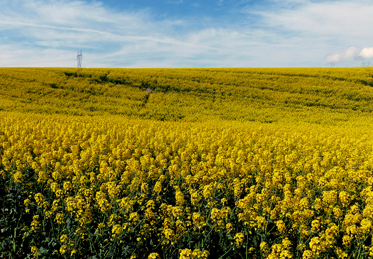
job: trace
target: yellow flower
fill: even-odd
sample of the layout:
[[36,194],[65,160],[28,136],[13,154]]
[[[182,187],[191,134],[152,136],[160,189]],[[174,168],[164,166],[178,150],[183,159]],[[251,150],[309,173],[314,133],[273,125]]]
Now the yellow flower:
[[365,219],[367,218],[363,219],[362,219],[360,223],[361,225],[361,227],[360,228],[362,233],[366,234],[370,233],[371,229],[373,228],[372,223],[370,219]]
[[335,247],[336,255],[337,253],[338,258],[343,259],[348,257],[348,254],[345,252],[339,247]]
[[334,207],[333,209],[333,213],[337,219],[343,219],[343,215],[344,215],[343,211],[339,208],[338,207]]
[[264,218],[266,217],[258,216],[257,215],[256,220],[257,228],[264,231],[266,229],[267,225],[267,220]]
[[193,224],[197,227],[200,228],[206,225],[205,218],[198,212],[194,212],[192,215]]
[[38,251],[38,248],[35,246],[31,246],[31,254],[32,252],[34,256],[36,256]]
[[24,175],[21,173],[23,172],[17,171],[13,176],[15,182],[22,183],[23,181]]
[[203,259],[208,258],[209,254],[210,253],[206,250],[202,252],[200,249],[195,249],[192,253],[192,257],[190,258],[197,259]]
[[214,192],[213,185],[211,184],[209,185],[207,185],[203,187],[203,196],[204,196],[206,200],[210,198],[213,194]]
[[202,197],[201,197],[197,191],[193,190],[190,192],[192,192],[190,196],[191,196],[191,204],[194,206],[200,201]]
[[286,250],[282,250],[280,253],[280,259],[292,259],[293,257],[290,251]]
[[57,191],[56,189],[56,193],[55,191],[57,197],[60,197],[58,198],[63,197],[63,190],[59,189]]
[[349,247],[352,240],[352,237],[348,235],[344,235],[342,238],[342,243],[345,248]]
[[309,250],[305,250],[303,253],[302,259],[311,259],[315,258],[315,257],[312,251]]
[[52,208],[51,209],[52,211],[56,211],[58,209],[59,201],[60,200],[54,200],[52,204]]
[[105,223],[99,223],[97,227],[97,229],[100,229],[105,227]]
[[136,222],[140,221],[139,220],[139,216],[137,212],[134,212],[130,213],[129,221]]
[[55,221],[59,224],[64,224],[64,215],[61,213],[57,213],[54,221]]
[[316,210],[320,210],[323,206],[322,202],[320,198],[316,198],[314,202],[314,206],[313,206]]
[[73,188],[73,186],[71,182],[70,181],[66,181],[63,183],[63,187],[65,191],[71,191]]
[[329,191],[324,191],[323,194],[323,202],[330,205],[334,205],[337,201],[337,197],[338,195],[337,191],[333,190]]
[[317,233],[319,231],[320,225],[320,221],[318,220],[313,220],[311,223],[311,229],[313,233]]
[[31,200],[29,199],[25,199],[24,201],[24,205],[27,207],[31,202]]
[[260,244],[260,248],[261,252],[265,254],[269,252],[269,246],[266,242],[262,241]]
[[188,249],[182,249],[184,250],[180,250],[180,255],[179,259],[194,259],[193,256],[192,250]]
[[233,227],[232,223],[227,223],[226,226],[227,231],[229,234],[232,230],[233,232]]
[[62,245],[60,248],[60,250],[59,250],[61,254],[62,255],[66,253],[68,249],[66,245]]
[[282,234],[286,232],[286,226],[283,220],[280,220],[275,222],[279,232]]
[[169,240],[172,239],[172,238],[174,234],[173,230],[168,228],[166,228],[163,232],[163,236],[164,234],[165,238]]
[[142,194],[143,193],[147,193],[148,191],[148,185],[145,181],[143,184],[142,182],[141,189]]
[[177,206],[173,207],[172,208],[172,213],[173,217],[178,218],[182,217],[183,213],[183,211],[180,206],[175,207]]
[[243,243],[245,239],[245,235],[242,233],[237,233],[234,237],[235,241],[237,246],[242,246]]
[[290,249],[292,244],[290,240],[288,238],[284,238],[282,241],[282,244],[285,249]]
[[151,253],[150,255],[149,253],[148,259],[160,259],[160,257],[158,253]]
[[193,259],[202,258],[202,251],[199,249],[194,249],[193,254],[192,252],[192,257]]
[[314,253],[319,253],[321,250],[321,241],[319,237],[313,237],[310,242],[309,245],[311,249]]
[[157,194],[161,193],[162,189],[162,183],[159,181],[157,181],[154,186],[153,188],[153,192],[156,194]]
[[176,205],[183,206],[185,203],[186,202],[184,198],[183,192],[179,190],[176,190],[175,198],[176,200]]
[[31,223],[32,230],[37,231],[35,230],[40,228],[40,222],[38,221],[40,217],[39,215],[34,215],[33,217],[33,221]]
[[65,234],[60,237],[60,241],[63,243],[67,243],[69,239],[67,235]]
[[36,193],[34,197],[36,202],[40,207],[41,205],[45,200],[45,198],[43,194],[39,193]]
[[1,175],[4,180],[6,176],[6,172],[4,170],[0,170],[0,177]]
[[207,259],[209,257],[210,253],[210,252],[206,250],[205,249],[202,253],[201,259]]
[[342,204],[343,207],[347,207],[350,201],[350,197],[348,193],[345,191],[341,191],[339,194],[339,199]]
[[121,234],[124,230],[120,224],[117,224],[113,226],[112,229],[112,236],[114,237]]

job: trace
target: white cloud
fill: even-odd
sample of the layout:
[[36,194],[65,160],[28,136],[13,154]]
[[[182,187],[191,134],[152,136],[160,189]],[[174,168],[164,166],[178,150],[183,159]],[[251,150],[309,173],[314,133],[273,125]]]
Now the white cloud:
[[[45,64],[45,60],[42,56],[45,49],[60,51],[67,52],[74,53],[78,49],[91,52],[90,56],[95,60],[101,60],[103,66],[110,64],[104,61],[105,56],[109,57],[119,49],[135,47],[141,53],[157,52],[157,48],[149,49],[149,43],[172,45],[176,44],[186,47],[181,41],[169,36],[167,32],[173,32],[175,26],[183,26],[184,20],[153,20],[149,11],[140,10],[135,12],[119,12],[105,8],[99,3],[88,4],[88,2],[59,0],[50,2],[35,0],[22,1],[16,0],[12,2],[0,0],[0,5],[7,7],[0,10],[0,32],[9,30],[10,37],[16,35],[17,41],[9,42],[7,49],[12,48],[7,57],[0,60],[0,66],[18,66],[23,65],[15,50],[22,50],[23,59],[33,58],[30,62],[24,61],[27,66]],[[45,58],[55,62],[56,66],[62,64],[57,54]],[[85,57],[82,62],[87,66],[92,66],[88,61]],[[34,59],[34,53],[38,53]],[[122,56],[117,58],[123,60]]]
[[373,58],[373,47],[368,48],[368,47],[363,48],[359,55],[359,51],[356,47],[351,47],[341,52],[336,52],[327,56],[325,59],[326,62],[332,64],[346,62],[354,60],[369,59]]
[[359,53],[359,51],[358,49],[354,47],[351,47],[341,52],[336,52],[332,54],[327,56],[325,60],[326,60],[327,63],[339,63],[344,62],[351,61],[357,57]]
[[70,51],[54,49],[48,49],[36,51],[32,48],[27,48],[17,45],[0,45],[0,66],[17,67],[23,66],[44,67],[76,67],[76,53]]
[[363,48],[362,51],[361,51],[359,56],[365,59],[369,59],[373,58],[373,47],[369,47],[371,48]]
[[[59,0],[0,0],[0,66],[76,66],[76,50],[83,49],[83,66],[88,67],[98,66],[105,67],[195,67],[208,66],[212,67],[249,66],[324,66],[324,56],[338,49],[343,49],[347,46],[355,46],[361,49],[373,41],[370,25],[373,24],[373,2],[366,0],[344,0],[316,2],[309,0],[273,0],[266,10],[251,5],[246,9],[235,10],[229,9],[230,15],[240,17],[236,22],[216,25],[211,17],[175,19],[161,19],[149,9],[133,11],[120,11],[108,8],[98,1],[91,3],[83,1]],[[332,63],[344,62],[350,64],[358,54],[356,49],[349,49],[327,56],[327,62]],[[359,55],[364,58],[371,55],[371,50],[363,50]],[[219,1],[224,5],[233,1]],[[169,0],[175,3],[182,0]],[[70,56],[72,61],[65,61]],[[249,2],[241,0],[240,3]]]
[[[257,14],[262,22],[261,27],[265,26],[266,31],[274,31],[277,35],[276,39],[277,41],[290,46],[292,42],[300,42],[289,54],[294,60],[297,58],[302,59],[311,58],[315,64],[317,58],[321,61],[327,54],[339,49],[347,48],[345,46],[354,46],[361,48],[369,44],[373,41],[373,35],[371,32],[371,25],[373,22],[373,2],[365,0],[330,0],[317,2],[309,0],[274,0],[271,2],[278,3],[283,2],[282,6],[267,10],[253,11],[248,10],[248,13]],[[356,55],[355,51],[351,49],[345,53],[334,53],[326,58],[331,63],[344,61],[348,64],[353,65],[354,58],[351,59],[349,55]]]

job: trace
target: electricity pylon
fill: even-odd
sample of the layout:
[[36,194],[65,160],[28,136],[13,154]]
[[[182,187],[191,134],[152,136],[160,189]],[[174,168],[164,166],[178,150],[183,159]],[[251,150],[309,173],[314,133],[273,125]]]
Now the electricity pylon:
[[80,49],[80,53],[78,50],[77,59],[77,63],[78,61],[77,67],[80,68],[81,68],[82,60],[82,52]]

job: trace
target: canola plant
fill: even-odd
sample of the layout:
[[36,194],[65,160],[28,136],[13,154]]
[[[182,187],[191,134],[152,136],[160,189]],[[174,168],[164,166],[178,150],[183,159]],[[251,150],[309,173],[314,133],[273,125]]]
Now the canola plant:
[[373,258],[372,234],[373,230],[373,150],[371,105],[372,91],[370,70],[366,68],[352,69],[155,69],[114,70],[101,69],[0,69],[1,108],[0,115],[0,254],[2,258],[183,258]]

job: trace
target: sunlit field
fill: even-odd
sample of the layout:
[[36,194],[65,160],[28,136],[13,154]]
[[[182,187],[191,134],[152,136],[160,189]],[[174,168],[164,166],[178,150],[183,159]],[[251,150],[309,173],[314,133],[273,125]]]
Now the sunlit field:
[[373,69],[368,68],[188,69],[127,69],[7,68],[0,71],[0,258],[162,258],[198,259],[207,258],[373,258],[372,234],[373,230]]

